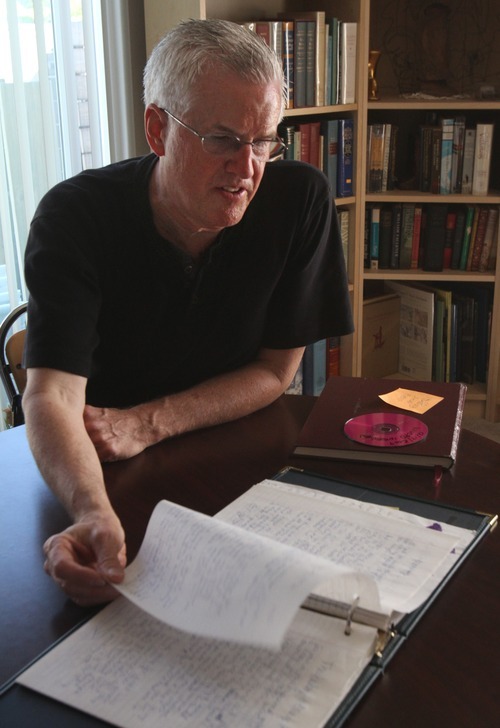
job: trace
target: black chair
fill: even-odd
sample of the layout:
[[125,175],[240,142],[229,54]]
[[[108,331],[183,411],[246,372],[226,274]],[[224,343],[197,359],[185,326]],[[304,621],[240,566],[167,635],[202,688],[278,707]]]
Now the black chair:
[[22,317],[26,315],[28,304],[24,302],[13,309],[5,318],[0,325],[0,378],[7,394],[12,413],[11,423],[14,427],[25,423],[22,408],[22,397],[26,384],[26,372],[22,365],[22,357],[24,345],[25,328],[12,334],[13,325]]

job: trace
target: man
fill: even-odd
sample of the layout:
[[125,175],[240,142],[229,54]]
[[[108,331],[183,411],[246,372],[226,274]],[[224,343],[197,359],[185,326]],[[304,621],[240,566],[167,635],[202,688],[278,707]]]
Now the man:
[[145,131],[152,155],[87,172],[56,186],[43,198],[32,223],[26,254],[26,277],[30,293],[26,360],[28,383],[23,402],[30,444],[43,476],[74,519],[74,525],[45,543],[46,569],[74,601],[81,604],[100,603],[117,595],[111,584],[122,581],[127,556],[123,530],[106,494],[100,461],[127,458],[168,437],[238,418],[270,404],[286,390],[299,364],[305,345],[330,335],[350,333],[352,327],[338,227],[325,177],[311,167],[293,162],[269,162],[283,148],[276,131],[283,112],[283,77],[277,58],[256,35],[234,24],[216,21],[186,21],[168,34],[154,50],[145,71]]

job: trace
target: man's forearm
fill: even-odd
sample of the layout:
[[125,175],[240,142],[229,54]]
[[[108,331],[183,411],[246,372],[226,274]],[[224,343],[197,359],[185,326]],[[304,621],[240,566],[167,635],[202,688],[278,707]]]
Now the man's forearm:
[[274,360],[268,363],[265,358],[251,363],[240,369],[205,381],[189,389],[141,406],[153,443],[183,433],[237,419],[247,415],[270,404],[285,391],[297,369],[303,350],[290,350],[290,357],[285,359],[282,368]]
[[81,413],[79,417],[42,395],[34,395],[23,398],[23,407],[25,412],[28,440],[38,466],[45,480],[73,519],[78,520],[91,512],[112,510],[105,490],[102,469],[94,447],[86,432]]

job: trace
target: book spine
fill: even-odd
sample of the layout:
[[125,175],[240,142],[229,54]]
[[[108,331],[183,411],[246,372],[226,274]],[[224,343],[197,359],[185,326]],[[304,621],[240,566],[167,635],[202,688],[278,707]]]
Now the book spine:
[[464,116],[459,116],[454,119],[453,130],[452,170],[451,189],[452,193],[461,193],[462,189],[463,158],[464,154],[465,123],[466,123]]
[[490,168],[494,124],[483,124],[481,123],[476,125],[476,133],[474,163],[474,168],[472,182],[472,195],[485,195],[488,193]]
[[354,131],[354,126],[353,119],[339,119],[338,167],[337,191],[338,197],[347,197],[353,195],[353,153]]
[[404,203],[402,209],[401,232],[401,243],[399,267],[403,269],[409,269],[411,265],[413,245],[413,234],[415,211],[415,205],[412,203]]
[[383,152],[382,175],[381,191],[384,192],[388,190],[388,184],[390,160],[392,126],[389,122],[384,125],[384,137]]
[[324,152],[324,171],[330,183],[333,198],[337,197],[337,179],[338,157],[338,138],[339,132],[337,119],[332,119],[323,123],[323,132],[325,137]]
[[373,124],[368,127],[368,169],[367,192],[372,193],[381,192],[383,187],[384,151],[385,125],[381,123],[379,124]]
[[294,21],[294,108],[306,107],[306,84],[307,30],[307,21],[299,20]]
[[390,269],[398,269],[400,266],[400,252],[401,244],[402,222],[402,203],[397,203],[393,205],[392,232]]
[[356,56],[357,38],[357,23],[353,22],[340,22],[340,95],[339,102],[342,104],[348,104],[355,103]]
[[462,194],[472,194],[472,184],[474,165],[475,139],[476,133],[476,129],[465,129],[464,145],[464,149],[462,173],[462,177],[461,190]]
[[454,119],[443,119],[441,123],[441,158],[439,182],[439,194],[450,194],[452,190],[452,163],[453,143]]
[[419,265],[421,235],[422,213],[422,207],[416,204],[414,212],[413,235],[412,242],[411,269],[417,269]]
[[380,206],[374,206],[371,211],[370,230],[370,269],[378,269],[379,265],[379,239],[380,217]]
[[490,269],[490,261],[493,247],[495,243],[495,238],[497,234],[497,228],[499,213],[498,207],[488,209],[488,217],[484,240],[483,246],[480,257],[479,266],[479,271],[485,271]]
[[285,86],[286,92],[286,109],[294,109],[294,23],[290,20],[284,20],[282,23],[282,46],[283,50],[282,54]]

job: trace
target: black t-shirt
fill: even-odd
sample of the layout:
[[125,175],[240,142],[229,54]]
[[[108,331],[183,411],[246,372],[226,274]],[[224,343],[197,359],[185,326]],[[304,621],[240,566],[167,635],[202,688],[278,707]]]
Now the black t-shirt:
[[196,264],[156,232],[148,199],[148,181],[157,157],[150,155],[82,173],[55,186],[42,200],[32,221],[25,259],[25,271],[29,292],[29,324],[25,362],[27,367],[49,367],[88,377],[87,402],[103,406],[129,406],[186,388],[208,378],[238,368],[254,358],[260,347],[292,348],[353,330],[337,217],[325,176],[307,164],[291,162],[268,163],[260,187],[239,224],[225,229]]

